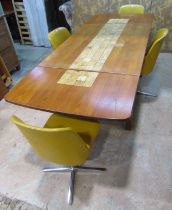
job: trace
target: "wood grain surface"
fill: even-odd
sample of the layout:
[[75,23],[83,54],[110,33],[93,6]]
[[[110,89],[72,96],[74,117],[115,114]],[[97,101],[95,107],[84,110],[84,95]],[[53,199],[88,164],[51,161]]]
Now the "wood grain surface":
[[95,16],[74,33],[74,34],[58,48],[53,52],[44,60],[40,64],[39,66],[57,68],[69,69],[70,66],[74,61],[81,53],[84,49],[96,35],[107,21],[112,18],[128,18],[129,21],[117,42],[119,47],[114,47],[110,55],[107,59],[102,67],[101,72],[116,73],[123,74],[136,75],[140,75],[146,49],[153,18],[153,16],[149,14],[141,15],[127,15],[123,16],[115,14],[110,14],[108,15],[99,15]]
[[124,120],[130,118],[135,97],[135,95],[139,78],[138,76],[104,73],[100,73],[97,77],[96,80],[91,87],[83,87],[59,84],[57,84],[57,80],[61,78],[65,71],[64,69],[54,69],[42,67],[37,67],[33,70],[12,89],[5,97],[6,101],[19,105],[28,107],[40,110],[58,113],[73,115],[81,117],[101,119],[116,120]]

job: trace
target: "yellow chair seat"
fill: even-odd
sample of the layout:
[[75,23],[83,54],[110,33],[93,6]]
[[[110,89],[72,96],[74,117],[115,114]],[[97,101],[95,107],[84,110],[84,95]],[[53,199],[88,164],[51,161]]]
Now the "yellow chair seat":
[[74,132],[75,131],[78,134],[86,139],[87,143],[89,143],[90,146],[95,140],[100,127],[100,124],[97,122],[86,120],[78,119],[57,114],[52,114],[44,126],[44,128],[62,128],[70,126]]

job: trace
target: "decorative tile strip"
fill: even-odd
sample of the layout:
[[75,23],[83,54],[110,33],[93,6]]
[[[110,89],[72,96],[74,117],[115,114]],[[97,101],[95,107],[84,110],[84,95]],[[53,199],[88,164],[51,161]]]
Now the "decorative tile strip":
[[72,85],[76,86],[91,87],[96,79],[98,75],[98,73],[96,72],[79,71],[71,70],[67,70],[57,82],[59,84]]
[[106,60],[115,46],[118,47],[123,47],[123,44],[117,42],[127,23],[128,23],[128,19],[110,19],[101,29],[98,33],[95,38],[93,38],[91,42],[87,45],[81,53],[75,60],[69,68],[70,69],[82,70],[95,71],[100,71]]

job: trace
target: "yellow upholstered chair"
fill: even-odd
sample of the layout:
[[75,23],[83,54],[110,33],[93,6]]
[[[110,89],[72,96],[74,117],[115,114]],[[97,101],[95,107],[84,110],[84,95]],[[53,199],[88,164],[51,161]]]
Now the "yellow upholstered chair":
[[134,4],[127,4],[129,5],[124,5],[119,8],[119,14],[125,15],[130,14],[144,14],[144,7],[142,5]]
[[65,117],[65,116],[54,114],[50,116],[50,117],[43,128],[38,127],[29,125],[25,123],[17,117],[13,116],[9,119],[19,128],[22,133],[32,146],[37,153],[43,158],[49,161],[59,164],[63,165],[63,167],[57,168],[53,168],[43,169],[44,172],[71,172],[69,191],[68,196],[68,203],[72,204],[73,199],[74,181],[76,171],[83,170],[104,171],[106,168],[100,168],[88,167],[80,166],[85,162],[88,157],[93,143],[99,130],[100,125],[96,122]]
[[151,73],[156,62],[156,60],[158,56],[162,45],[165,37],[166,37],[168,33],[168,29],[167,28],[163,28],[159,30],[154,37],[150,46],[150,48],[149,48],[147,53],[146,54],[143,65],[141,74],[143,75],[147,75]]
[[[160,51],[162,45],[165,37],[166,37],[168,33],[168,29],[167,28],[163,28],[159,30],[154,37],[150,46],[147,53],[146,53],[143,64],[141,74],[142,76],[150,74],[153,70],[153,68],[155,64]],[[153,96],[155,97],[158,95],[155,95],[147,93],[140,91],[138,91],[138,93],[149,96]]]
[[70,33],[65,27],[60,27],[56,29],[55,29],[48,34],[48,38],[53,49],[55,49],[63,43],[66,39],[70,37],[71,34]]

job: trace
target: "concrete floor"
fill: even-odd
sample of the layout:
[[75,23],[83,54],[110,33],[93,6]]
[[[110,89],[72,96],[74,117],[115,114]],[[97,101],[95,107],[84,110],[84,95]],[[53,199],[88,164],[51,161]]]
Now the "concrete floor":
[[9,198],[6,196],[0,194],[0,210],[39,210],[41,209],[31,204],[29,204],[26,202],[13,198],[14,199]]
[[141,89],[156,92],[158,92],[158,97],[153,99],[141,96],[137,96],[134,111],[134,127],[132,131],[126,131],[121,123],[116,123],[109,125],[102,124],[101,129],[89,160],[84,165],[105,166],[107,171],[100,174],[78,173],[76,179],[74,203],[71,207],[66,204],[69,174],[44,173],[40,170],[44,167],[51,165],[36,155],[16,127],[9,122],[9,118],[13,113],[32,124],[42,126],[50,114],[43,112],[17,106],[1,101],[0,108],[0,193],[14,199],[19,199],[42,209],[55,210],[155,210],[172,210],[172,122],[172,112],[171,108],[172,100],[172,54],[161,54],[157,62],[155,72],[141,82]]
[[14,71],[12,75],[13,79],[13,85],[14,85],[28,72],[33,69],[36,65],[40,63],[43,58],[45,57],[52,51],[51,48],[37,47],[35,47],[28,45],[15,44],[15,47],[16,51],[20,64],[21,67],[19,71]]

